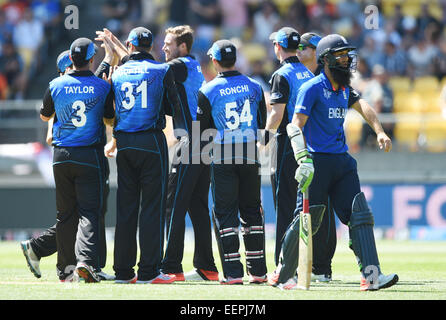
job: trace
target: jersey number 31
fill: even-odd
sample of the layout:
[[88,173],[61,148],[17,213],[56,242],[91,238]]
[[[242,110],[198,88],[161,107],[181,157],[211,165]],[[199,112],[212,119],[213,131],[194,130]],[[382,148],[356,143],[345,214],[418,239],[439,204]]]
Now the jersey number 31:
[[227,121],[226,124],[227,128],[231,130],[238,129],[241,122],[242,123],[247,123],[248,127],[250,127],[253,119],[251,112],[250,103],[247,98],[244,103],[240,116],[236,109],[238,104],[235,102],[226,103],[225,108],[225,115],[227,120],[233,117],[233,121]]

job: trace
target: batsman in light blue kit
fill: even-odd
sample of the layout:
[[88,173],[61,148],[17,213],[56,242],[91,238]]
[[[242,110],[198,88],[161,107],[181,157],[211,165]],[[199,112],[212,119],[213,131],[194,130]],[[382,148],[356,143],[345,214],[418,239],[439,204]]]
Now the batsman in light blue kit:
[[[320,74],[302,85],[297,95],[295,112],[292,122],[286,128],[299,166],[295,177],[302,192],[309,188],[310,205],[326,205],[329,198],[340,221],[349,227],[350,239],[350,247],[356,256],[361,273],[360,291],[377,290],[387,288],[397,283],[399,277],[395,274],[382,275],[373,233],[374,218],[360,187],[356,161],[348,152],[343,125],[348,109],[352,108],[359,112],[364,119],[375,131],[380,148],[390,152],[392,145],[391,140],[385,133],[373,108],[364,101],[357,92],[350,87],[351,72],[355,70],[355,47],[351,46],[343,36],[332,34],[321,39],[316,49],[318,63],[322,64],[324,68]],[[296,212],[302,209],[302,193],[298,197]]]

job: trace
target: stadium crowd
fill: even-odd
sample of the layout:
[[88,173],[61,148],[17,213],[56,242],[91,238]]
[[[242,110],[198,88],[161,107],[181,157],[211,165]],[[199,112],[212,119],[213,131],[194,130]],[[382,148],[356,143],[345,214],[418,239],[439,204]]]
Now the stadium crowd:
[[[374,1],[329,0],[174,0],[169,1],[151,0],[104,0],[98,13],[105,22],[105,26],[122,40],[135,25],[143,25],[149,28],[155,36],[154,57],[161,61],[165,60],[162,49],[165,27],[189,23],[195,31],[195,40],[192,52],[201,62],[206,81],[216,76],[205,54],[215,39],[230,38],[239,48],[237,69],[261,82],[265,92],[269,91],[268,82],[273,71],[277,69],[278,64],[268,37],[271,32],[283,26],[289,26],[298,30],[301,34],[312,31],[322,35],[337,33],[344,35],[358,50],[358,67],[353,84],[356,89],[375,101],[369,101],[381,113],[393,112],[393,93],[388,81],[390,77],[399,76],[411,79],[427,76],[435,76],[440,82],[446,75],[446,37],[444,31],[446,23],[446,0],[428,1],[411,1],[412,11],[407,10],[408,3],[390,0]],[[0,100],[30,98],[27,94],[29,79],[43,68],[50,51],[55,48],[57,41],[66,32],[63,26],[64,7],[69,4],[83,3],[80,1],[54,0],[0,0]],[[367,29],[365,8],[371,3],[378,8],[379,24],[378,29]],[[361,145],[366,145],[368,132],[363,132]]]

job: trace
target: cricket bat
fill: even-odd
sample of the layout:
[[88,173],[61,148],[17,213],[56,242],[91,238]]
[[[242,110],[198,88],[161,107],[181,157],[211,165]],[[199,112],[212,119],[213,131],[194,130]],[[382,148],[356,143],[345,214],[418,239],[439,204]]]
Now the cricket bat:
[[303,194],[303,209],[300,214],[299,246],[298,269],[298,279],[297,288],[305,290],[309,290],[310,286],[312,267],[313,252],[312,243],[312,229],[310,212],[309,207],[309,203],[308,188]]

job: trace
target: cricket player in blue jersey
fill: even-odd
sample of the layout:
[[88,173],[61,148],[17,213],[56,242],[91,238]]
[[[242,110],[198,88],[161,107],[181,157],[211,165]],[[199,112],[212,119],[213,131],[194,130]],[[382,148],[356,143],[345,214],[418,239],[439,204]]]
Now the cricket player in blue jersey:
[[[49,256],[57,252],[56,235],[56,229],[57,223],[46,230],[40,236],[21,242],[21,248],[23,252],[30,270],[36,278],[41,278],[40,263],[41,258]],[[99,253],[100,255],[100,269],[104,268],[106,263],[106,255],[107,255],[104,218],[107,210],[107,200],[109,192],[109,185],[108,181],[109,171],[108,161],[105,161],[105,178],[106,182],[104,190],[104,198],[103,215],[100,220],[102,229],[101,236],[101,241]],[[104,43],[105,55],[104,59],[95,72],[96,77],[102,78],[105,73],[106,77],[114,57],[113,48]],[[70,50],[66,50],[58,55],[56,62],[56,69],[61,77],[72,70],[72,62],[70,59]],[[54,117],[48,121],[47,139],[46,140],[48,145],[52,146],[53,134],[53,123]],[[101,280],[114,280],[114,276],[107,274],[99,269],[97,273]]]
[[300,41],[300,36],[297,30],[290,27],[284,27],[270,35],[270,39],[274,45],[274,51],[281,65],[279,69],[274,72],[270,81],[271,87],[270,104],[272,108],[271,112],[267,120],[266,129],[269,132],[276,131],[273,150],[273,159],[271,169],[271,182],[272,186],[274,203],[276,211],[276,228],[275,263],[278,265],[282,239],[284,234],[292,220],[296,202],[297,192],[297,183],[293,176],[297,166],[289,139],[286,133],[286,125],[291,122],[294,112],[295,102],[298,90],[302,84],[313,77],[313,73],[304,66],[299,60],[296,54]]
[[[168,64],[157,62],[150,53],[153,45],[152,31],[142,27],[137,27],[130,32],[126,42],[129,56],[125,58],[126,62],[114,71],[111,81],[115,99],[116,123],[114,129],[114,137],[105,147],[105,154],[109,157],[117,150],[116,158],[118,179],[117,200],[117,219],[115,232],[114,267],[117,283],[165,284],[175,282],[175,276],[170,276],[160,272],[163,255],[168,166],[168,152],[166,139],[163,132],[166,114],[175,114],[179,109],[178,96],[172,72]],[[139,224],[139,240],[140,256],[137,275],[134,270],[137,257],[137,232]]]
[[[311,280],[317,282],[330,282],[332,278],[332,269],[331,264],[335,251],[337,242],[336,233],[336,226],[333,208],[332,207],[329,200],[328,205],[322,220],[318,231],[313,237],[313,262]],[[323,69],[323,65],[318,64],[316,56],[316,48],[321,38],[318,34],[311,32],[307,32],[302,35],[298,48],[297,55],[300,61],[317,77]]]
[[[302,85],[297,96],[295,111],[292,122],[286,127],[298,166],[295,177],[299,185],[299,192],[296,213],[302,209],[302,194],[308,187],[310,205],[326,204],[329,198],[340,221],[349,227],[350,239],[350,247],[356,256],[361,273],[360,290],[365,291],[387,288],[397,283],[399,277],[395,274],[386,275],[382,274],[375,243],[373,228],[374,222],[373,215],[361,190],[355,159],[349,155],[343,127],[345,117],[348,109],[352,108],[358,111],[375,132],[379,146],[388,153],[393,146],[391,140],[384,131],[373,108],[361,98],[359,94],[350,87],[351,72],[355,69],[355,47],[351,46],[343,36],[332,34],[321,39],[316,49],[317,60],[324,68],[321,74]],[[292,289],[296,287],[293,283],[286,288]]]
[[97,273],[100,267],[99,240],[102,236],[101,219],[104,203],[103,198],[106,181],[106,159],[103,154],[104,138],[104,124],[113,125],[114,114],[113,101],[110,85],[105,81],[95,76],[89,69],[93,62],[96,49],[92,41],[86,38],[78,38],[70,45],[70,58],[73,63],[73,71],[51,81],[44,97],[40,114],[41,120],[48,121],[54,117],[52,146],[54,146],[53,167],[56,186],[56,198],[57,214],[56,237],[58,257],[57,268],[60,281],[72,281],[74,272],[87,282],[99,282],[101,279]]
[[[192,142],[192,122],[196,120],[198,91],[205,82],[199,62],[190,53],[193,42],[193,31],[189,25],[167,28],[163,48],[166,59],[173,73],[181,105],[180,113],[173,118],[174,132],[178,142],[175,146],[174,158],[169,176],[166,214],[167,240],[162,266],[163,273],[176,275],[176,281],[204,280],[219,281],[218,274],[213,257],[211,227],[208,202],[210,181],[210,171],[209,166],[198,162],[194,163],[192,153],[197,153],[199,160],[199,151],[200,141],[196,141],[195,146]],[[185,274],[183,273],[182,262],[184,249],[185,221],[186,212],[188,212],[193,225],[195,239],[194,243],[193,270]]]
[[[214,225],[223,271],[223,276],[219,283],[232,285],[243,284],[243,266],[240,260],[239,245],[239,229],[240,223],[246,252],[246,265],[250,283],[262,283],[267,281],[265,253],[264,222],[263,213],[261,209],[260,190],[261,184],[257,156],[256,143],[258,139],[257,130],[264,128],[266,120],[266,107],[264,95],[261,85],[252,79],[241,74],[234,67],[236,60],[236,49],[233,43],[228,40],[218,40],[208,51],[218,75],[199,90],[198,99],[197,119],[200,123],[201,129],[214,128],[213,153],[211,168],[211,186],[214,204],[213,213]],[[206,156],[203,146],[202,156]]]

